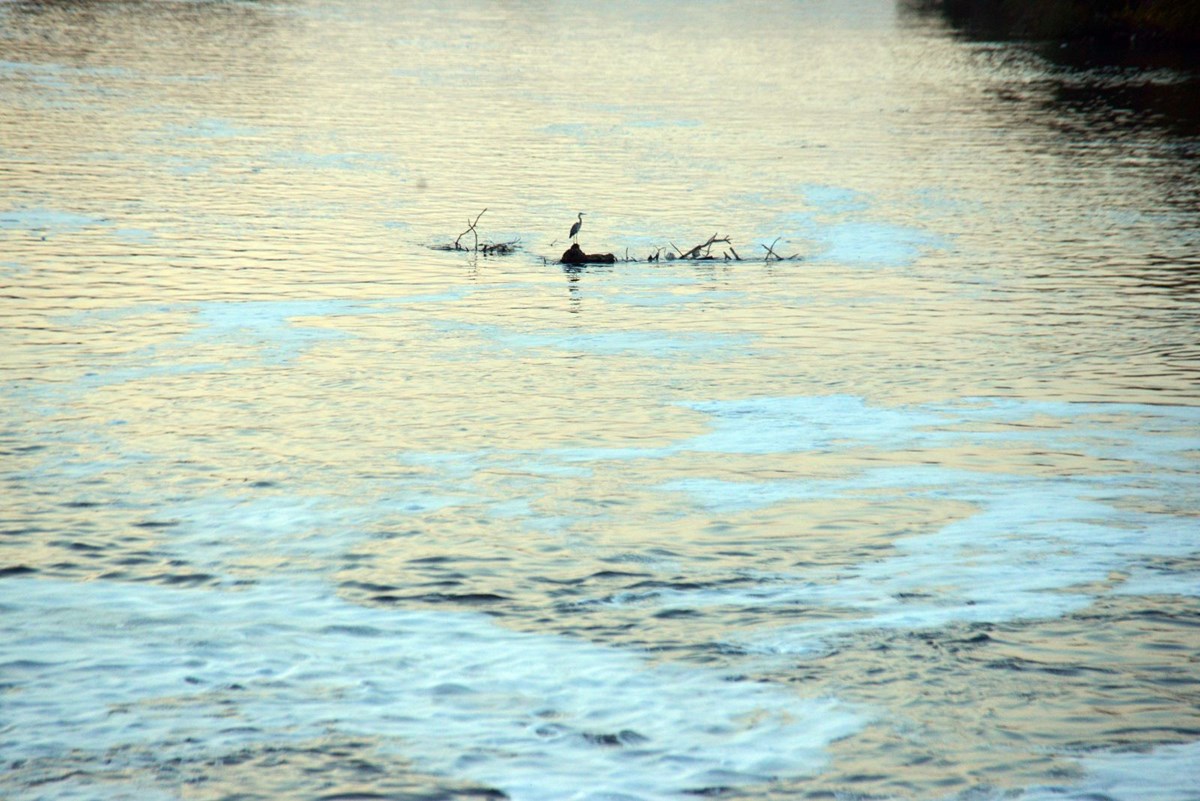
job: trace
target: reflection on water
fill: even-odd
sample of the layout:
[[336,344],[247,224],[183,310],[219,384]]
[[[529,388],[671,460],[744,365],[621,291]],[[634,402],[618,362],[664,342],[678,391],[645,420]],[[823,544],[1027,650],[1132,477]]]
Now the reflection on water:
[[[728,798],[1189,798],[1197,777],[1196,533],[1198,221],[1193,65],[1114,63],[957,36],[938,16],[887,3],[556,5],[302,2],[0,3],[0,267],[2,330],[0,593],[3,795],[15,798],[677,798],[700,792]],[[565,271],[554,262],[580,209],[584,249],[642,257],[728,234],[741,260],[634,262]],[[437,251],[483,209],[482,238],[522,243],[515,256],[489,258]],[[795,262],[761,260],[774,241]]]

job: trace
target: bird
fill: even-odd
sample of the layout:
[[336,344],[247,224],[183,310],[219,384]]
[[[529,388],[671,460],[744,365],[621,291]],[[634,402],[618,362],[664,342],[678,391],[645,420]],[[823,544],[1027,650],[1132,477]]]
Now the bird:
[[569,237],[577,242],[576,238],[582,226],[582,220],[583,212],[578,212],[578,221],[571,226],[569,234]]

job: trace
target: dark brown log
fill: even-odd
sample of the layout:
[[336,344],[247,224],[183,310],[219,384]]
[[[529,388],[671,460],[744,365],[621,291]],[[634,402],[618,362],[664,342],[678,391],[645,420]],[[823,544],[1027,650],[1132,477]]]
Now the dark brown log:
[[590,254],[584,253],[578,244],[573,244],[568,250],[564,252],[559,263],[572,265],[593,264],[611,264],[617,262],[615,257],[612,253],[598,254]]

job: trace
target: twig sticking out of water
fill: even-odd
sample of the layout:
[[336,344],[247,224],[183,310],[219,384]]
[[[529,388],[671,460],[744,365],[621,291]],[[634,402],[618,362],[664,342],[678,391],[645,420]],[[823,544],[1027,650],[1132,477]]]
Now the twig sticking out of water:
[[[442,251],[451,251],[480,253],[485,256],[500,255],[509,255],[520,248],[520,238],[502,242],[488,242],[481,244],[479,240],[478,227],[479,220],[488,209],[484,208],[473,220],[467,219],[468,227],[452,243],[431,245],[431,249]],[[469,232],[473,237],[473,245],[470,249],[462,245],[461,241]]]
[[767,255],[764,257],[764,261],[769,261],[772,256],[777,260],[782,260],[782,257],[775,253],[774,248],[775,244],[778,242],[780,237],[776,237],[776,239],[772,242],[770,246],[764,245],[760,245],[767,251]]
[[773,249],[781,237],[776,237],[770,246],[764,245],[760,245],[768,252],[764,258],[764,262],[769,262],[773,258],[777,261],[793,261],[801,259],[799,254],[794,254],[788,257],[782,257]]
[[474,221],[468,220],[468,229],[460,234],[454,243],[453,250],[467,250],[460,245],[460,239],[468,233],[472,233],[474,238],[474,251],[479,251],[478,236],[476,230],[476,225],[481,217],[487,210],[486,206],[476,217]]

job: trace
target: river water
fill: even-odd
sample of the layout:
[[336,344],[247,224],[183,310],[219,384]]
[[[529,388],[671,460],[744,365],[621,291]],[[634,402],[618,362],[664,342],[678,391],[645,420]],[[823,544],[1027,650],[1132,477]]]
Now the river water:
[[[261,2],[0,2],[0,795],[8,799],[679,799],[1200,799],[1200,491],[1200,190],[1195,68],[1147,61],[1136,65],[963,38],[935,16],[882,0],[606,4],[265,0]],[[555,263],[581,210],[583,248],[616,253],[619,263],[567,271]],[[481,242],[520,241],[508,257],[443,251],[481,211]],[[711,261],[667,260],[718,233]]]

